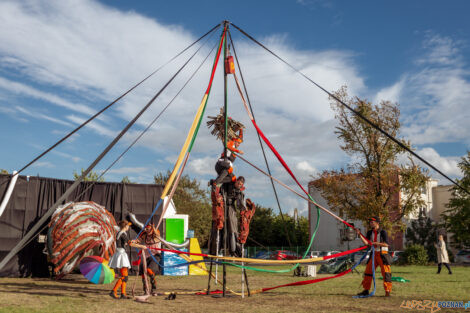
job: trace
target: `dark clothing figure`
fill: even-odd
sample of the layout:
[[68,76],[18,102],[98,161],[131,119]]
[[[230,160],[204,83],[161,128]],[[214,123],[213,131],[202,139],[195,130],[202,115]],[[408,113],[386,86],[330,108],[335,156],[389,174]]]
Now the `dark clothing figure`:
[[[238,240],[239,234],[238,229],[239,211],[240,211],[246,208],[243,184],[239,187],[240,183],[234,182],[222,184],[221,192],[223,193],[227,211],[227,219],[226,223],[227,227],[227,247],[231,256],[241,256],[241,246]],[[218,230],[215,224],[213,223],[211,234],[210,253],[213,254],[223,249],[224,229]],[[219,237],[219,247],[217,247],[217,232]]]
[[[149,224],[145,228],[137,240],[136,239],[137,243],[143,244],[150,249],[142,250],[142,253],[141,257],[146,259],[147,271],[146,273],[149,277],[151,285],[151,294],[156,296],[156,284],[155,275],[160,274],[161,251],[152,249],[153,248],[161,248],[161,243],[159,237],[159,231],[155,229],[154,225]],[[145,288],[145,284],[144,280],[146,279],[144,271],[143,261],[139,265],[139,273],[142,277],[144,292],[146,292]]]
[[126,232],[119,232],[116,237],[116,247],[119,248],[124,248],[124,249],[128,247],[128,240],[129,242],[128,236]]
[[450,267],[448,263],[442,263],[438,263],[438,269],[437,274],[440,274],[442,266],[442,264],[444,264],[444,266],[448,269],[448,273],[451,274],[452,274],[451,268]]
[[221,157],[218,160],[215,166],[215,169],[218,176],[217,177],[214,181],[213,184],[218,185],[228,183],[232,183],[236,179],[233,173],[233,163],[235,160],[236,156],[229,150],[227,150],[227,159],[226,161],[222,153]]

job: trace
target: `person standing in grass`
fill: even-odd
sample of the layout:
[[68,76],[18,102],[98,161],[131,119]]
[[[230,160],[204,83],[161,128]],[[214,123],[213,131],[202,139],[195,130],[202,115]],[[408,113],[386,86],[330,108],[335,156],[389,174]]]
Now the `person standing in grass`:
[[[128,279],[128,270],[131,266],[125,248],[128,244],[128,240],[127,232],[131,223],[124,220],[119,222],[119,226],[120,230],[116,236],[116,251],[110,259],[108,263],[110,267],[120,271],[120,277],[117,281],[113,289],[110,293],[110,296],[115,299],[123,298],[124,299],[129,299],[126,293],[126,286]],[[120,286],[121,288],[121,295],[122,296],[118,297],[117,292]]]
[[370,230],[366,234],[367,241],[357,228],[356,231],[363,242],[367,245],[369,244],[368,240],[375,246],[374,263],[376,264],[372,264],[372,256],[369,258],[362,283],[364,290],[357,296],[368,296],[371,287],[373,275],[373,265],[375,269],[379,264],[383,278],[383,284],[385,291],[385,296],[389,297],[392,289],[391,258],[388,252],[388,236],[386,231],[380,228],[380,221],[379,217],[373,217],[369,219]]
[[436,247],[437,252],[438,264],[438,269],[437,274],[440,274],[442,266],[442,264],[444,264],[448,270],[448,274],[452,274],[451,268],[450,268],[449,264],[449,260],[445,242],[443,238],[443,235],[439,235],[438,238],[438,242],[433,245]]

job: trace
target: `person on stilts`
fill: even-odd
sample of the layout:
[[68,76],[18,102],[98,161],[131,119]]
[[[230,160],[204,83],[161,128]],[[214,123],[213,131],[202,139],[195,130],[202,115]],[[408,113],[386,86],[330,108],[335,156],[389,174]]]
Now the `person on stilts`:
[[[222,194],[222,190],[223,188],[227,196],[227,201],[229,201],[228,197],[229,190],[232,190],[237,181],[237,179],[233,172],[233,163],[236,158],[236,153],[243,154],[243,151],[238,149],[243,140],[243,130],[240,128],[237,135],[230,140],[227,144],[227,159],[225,159],[225,155],[223,152],[215,165],[215,169],[218,176],[215,180],[211,180],[209,184],[211,187],[211,195],[213,210],[213,223],[211,233],[210,246],[210,253],[217,254],[223,241],[221,240],[216,240],[216,238],[220,238],[220,231],[223,227],[224,223],[224,200]],[[237,231],[237,217],[229,218],[234,215],[228,215],[228,222],[233,221],[229,226],[229,228],[234,230],[235,234]],[[236,234],[234,238],[235,240],[237,235]]]
[[[367,232],[366,237],[369,241],[371,241],[375,248],[375,252],[374,256],[375,264],[372,264],[372,256],[370,256],[366,267],[362,284],[364,290],[357,296],[367,296],[371,287],[373,274],[373,270],[372,266],[374,266],[374,270],[377,266],[380,266],[383,279],[383,284],[385,291],[385,296],[389,297],[392,290],[391,258],[388,252],[388,236],[386,231],[380,228],[380,221],[379,217],[373,217],[369,219],[369,225],[371,229]],[[359,229],[356,229],[357,234],[359,235],[364,244],[369,245],[368,241],[364,238]]]
[[[110,259],[108,265],[115,270],[119,270],[120,276],[115,285],[113,289],[110,293],[110,296],[115,299],[129,299],[126,293],[126,286],[128,279],[128,268],[131,267],[128,256],[125,249],[128,245],[128,237],[127,232],[131,223],[124,220],[119,222],[120,231],[116,234],[116,251]],[[119,288],[121,288],[121,293],[120,298],[117,293]]]

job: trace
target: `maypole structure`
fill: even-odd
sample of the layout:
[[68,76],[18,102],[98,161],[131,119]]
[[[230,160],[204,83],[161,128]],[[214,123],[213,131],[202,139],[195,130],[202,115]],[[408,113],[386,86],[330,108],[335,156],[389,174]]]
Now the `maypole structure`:
[[[227,72],[224,67],[223,73],[224,75],[224,137],[224,161],[227,162],[227,149],[228,111],[227,83]],[[227,194],[223,187],[222,191],[224,195],[224,256],[227,256],[227,242],[228,238],[227,225],[228,214],[227,199]],[[226,265],[224,262],[223,267],[223,298],[226,294]],[[225,35],[224,42],[224,63],[227,58],[227,39]],[[227,34],[229,23],[226,19],[223,23],[224,25],[224,30],[225,34]]]
[[[219,132],[223,132],[219,138],[223,143],[223,155],[220,159],[227,163],[232,156],[231,152],[244,153],[233,149],[233,134],[229,134],[233,128],[230,123],[235,123],[228,116],[228,93],[227,78],[228,74],[233,74],[234,79],[247,114],[257,133],[267,168],[267,173],[238,154],[239,158],[270,179],[282,217],[282,213],[274,186],[274,181],[303,199],[315,205],[319,216],[320,209],[348,227],[355,228],[339,216],[318,204],[308,193],[291,170],[281,155],[263,132],[255,119],[234,45],[229,30],[230,23],[244,35],[301,75],[387,137],[448,179],[467,193],[470,192],[459,185],[392,136],[380,128],[364,116],[350,107],[262,44],[237,26],[225,19],[177,55],[175,58],[206,36],[219,27],[223,27],[220,37],[207,88],[202,98],[176,162],[162,192],[161,198],[142,229],[151,221],[158,209],[161,213],[156,228],[160,226],[168,206],[175,192],[189,158],[203,119],[218,63],[223,50],[224,67],[223,71],[224,79],[224,107],[220,115]],[[220,224],[214,225],[217,230],[215,253],[207,254],[184,252],[176,250],[158,248],[158,250],[181,254],[182,258],[188,262],[183,265],[194,264],[202,261],[194,261],[188,256],[193,255],[211,259],[208,281],[208,288],[200,293],[210,295],[210,286],[213,264],[222,264],[223,271],[222,288],[222,296],[225,297],[227,291],[233,294],[244,296],[244,283],[250,296],[248,282],[245,269],[256,270],[266,272],[284,272],[284,270],[278,271],[273,271],[245,266],[245,262],[276,265],[287,264],[295,264],[289,271],[301,264],[305,264],[334,258],[354,253],[367,248],[374,254],[374,248],[368,239],[368,245],[329,256],[318,258],[305,258],[311,246],[319,223],[319,217],[307,251],[300,260],[262,260],[245,258],[243,248],[248,232],[243,239],[238,239],[241,244],[241,257],[235,253],[232,245],[233,225],[228,223],[232,217],[230,212],[233,208],[228,198],[232,198],[232,192],[227,187],[222,185],[219,196],[224,199],[220,207]],[[34,226],[0,263],[0,269],[37,234],[53,213],[56,208],[73,192],[84,178],[116,144],[135,123],[193,58],[199,50],[192,55],[124,128],[71,186],[57,200]],[[294,181],[301,192],[295,190],[272,176],[264,153],[263,142],[269,148],[286,171]],[[59,141],[20,170],[19,173],[54,148],[134,89],[159,70],[158,69],[125,93]],[[242,268],[242,294],[230,290],[227,286],[226,265]],[[254,290],[250,294],[254,294],[283,287],[305,285],[339,277],[351,272],[361,261],[360,259],[354,266],[334,276],[298,282]],[[240,74],[243,90],[234,72],[234,68],[227,43],[229,39],[231,44]],[[220,238],[223,233],[223,255],[219,254]],[[239,139],[244,136],[239,132]],[[240,122],[240,128],[245,128]],[[287,241],[289,237],[286,230]],[[164,201],[167,196],[168,200]]]

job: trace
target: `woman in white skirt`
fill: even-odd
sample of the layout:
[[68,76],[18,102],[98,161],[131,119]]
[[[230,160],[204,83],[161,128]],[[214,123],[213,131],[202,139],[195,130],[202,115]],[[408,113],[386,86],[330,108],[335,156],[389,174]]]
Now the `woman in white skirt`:
[[[110,259],[108,264],[111,268],[120,270],[120,277],[116,283],[113,289],[110,293],[110,297],[117,299],[121,298],[125,299],[129,299],[126,293],[126,286],[128,279],[128,268],[131,267],[128,256],[125,249],[128,244],[128,237],[127,232],[131,224],[130,222],[124,220],[119,222],[120,231],[116,234],[116,251]],[[118,298],[117,291],[121,286],[121,296]]]
[[437,274],[440,274],[441,269],[443,264],[448,268],[449,274],[453,274],[449,266],[449,260],[445,242],[443,238],[443,235],[439,235],[438,240],[438,241],[435,245],[437,251],[438,265],[438,269]]

